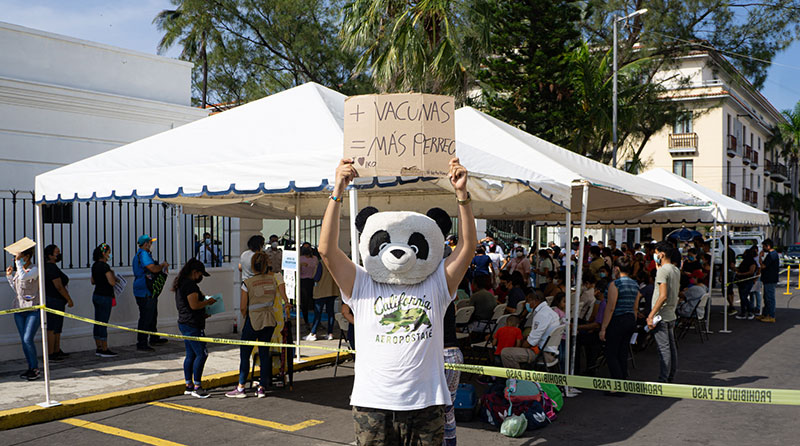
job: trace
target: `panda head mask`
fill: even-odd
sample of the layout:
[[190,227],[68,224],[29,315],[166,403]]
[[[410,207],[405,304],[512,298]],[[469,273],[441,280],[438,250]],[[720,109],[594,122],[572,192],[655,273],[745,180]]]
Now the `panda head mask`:
[[425,215],[414,212],[379,212],[373,207],[366,207],[356,217],[356,226],[360,233],[359,250],[365,268],[374,281],[387,284],[408,285],[419,283],[436,271],[445,255],[444,249],[444,237],[451,230],[452,223],[447,213],[439,208],[433,208]]

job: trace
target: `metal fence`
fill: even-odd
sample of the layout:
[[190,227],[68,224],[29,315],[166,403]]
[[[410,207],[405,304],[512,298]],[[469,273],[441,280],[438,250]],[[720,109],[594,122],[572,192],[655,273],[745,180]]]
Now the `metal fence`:
[[[111,246],[112,264],[119,267],[130,266],[137,248],[136,240],[139,235],[146,233],[159,240],[153,244],[152,251],[154,258],[175,266],[177,262],[176,221],[179,215],[176,206],[155,200],[105,200],[44,205],[42,211],[44,245],[55,244],[61,249],[63,257],[60,267],[64,269],[90,268],[92,261],[92,253],[95,247],[104,242]],[[196,255],[204,232],[208,232],[222,254],[223,262],[229,262],[231,257],[231,219],[226,217],[183,215],[180,222],[180,230],[182,234],[181,258],[185,260]],[[0,217],[3,223],[2,232],[2,242],[4,247],[25,235],[35,240],[35,205],[33,193],[28,191],[0,191]],[[3,269],[13,262],[9,255],[3,255]]]

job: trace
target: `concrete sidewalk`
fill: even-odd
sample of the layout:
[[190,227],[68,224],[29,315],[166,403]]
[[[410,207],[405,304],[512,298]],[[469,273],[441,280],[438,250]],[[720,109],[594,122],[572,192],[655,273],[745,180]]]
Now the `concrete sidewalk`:
[[[183,361],[185,357],[184,342],[179,340],[170,340],[167,344],[157,347],[155,352],[139,352],[132,346],[113,348],[120,355],[115,358],[102,358],[95,356],[95,351],[73,352],[64,361],[50,362],[51,378],[51,400],[65,401],[160,384],[183,381]],[[21,380],[18,375],[27,368],[24,360],[0,361],[0,410],[4,410],[31,406],[45,401],[45,385],[43,377],[31,382]],[[237,377],[239,365],[239,347],[219,344],[208,344],[209,358],[204,369],[204,377],[222,374]],[[300,348],[301,358],[325,356],[327,360],[330,351],[307,348]],[[305,345],[316,345],[336,348],[338,344],[338,339],[331,341],[301,342]],[[238,340],[238,335],[220,336]]]

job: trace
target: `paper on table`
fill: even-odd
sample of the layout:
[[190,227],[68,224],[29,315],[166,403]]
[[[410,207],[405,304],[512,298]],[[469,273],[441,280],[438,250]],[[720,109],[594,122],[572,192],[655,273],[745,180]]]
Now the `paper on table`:
[[115,297],[120,297],[121,295],[124,291],[127,284],[127,280],[122,276],[118,274],[115,275],[116,281],[114,288],[114,291]]
[[222,294],[219,293],[214,295],[206,296],[206,300],[212,298],[216,299],[215,303],[206,307],[206,313],[210,315],[221,313],[223,313],[225,310]]

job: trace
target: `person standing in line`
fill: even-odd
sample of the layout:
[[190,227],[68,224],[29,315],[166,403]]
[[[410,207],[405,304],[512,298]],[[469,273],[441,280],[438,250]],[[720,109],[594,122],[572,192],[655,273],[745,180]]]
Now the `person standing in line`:
[[762,250],[761,275],[761,280],[763,284],[764,314],[758,319],[763,322],[770,323],[775,323],[775,289],[778,281],[779,273],[779,258],[777,253],[774,249],[772,240],[768,238],[762,242]]
[[628,372],[627,368],[630,339],[635,331],[639,301],[641,296],[637,282],[629,277],[632,269],[630,263],[624,259],[618,259],[612,275],[619,277],[609,285],[606,307],[599,335],[600,340],[605,342],[605,353],[610,374],[613,379],[628,379]]
[[254,255],[259,252],[263,252],[265,241],[264,237],[259,234],[250,237],[247,243],[248,249],[241,253],[238,268],[241,274],[241,282],[245,281],[254,275],[252,268],[252,259]]
[[761,316],[762,312],[762,282],[760,277],[761,273],[761,266],[762,258],[759,252],[757,244],[748,249],[752,252],[753,259],[756,264],[756,268],[754,272],[755,276],[753,286],[750,292],[750,303],[755,317]]
[[[73,308],[74,303],[66,287],[69,282],[69,277],[61,271],[57,264],[62,261],[62,255],[60,250],[56,245],[52,244],[45,247],[43,252],[45,259],[44,269],[45,273],[45,299],[47,307],[64,312],[67,307]],[[59,361],[69,356],[61,350],[60,343],[64,317],[60,315],[47,312],[48,359],[52,361]]]
[[538,259],[535,271],[536,276],[535,285],[536,289],[544,291],[544,288],[547,284],[550,277],[550,272],[554,270],[554,263],[548,251],[544,249],[540,249],[538,252]]
[[[132,268],[134,276],[133,292],[139,311],[139,317],[137,326],[138,330],[157,332],[158,298],[153,298],[152,290],[147,287],[147,276],[163,272],[168,273],[168,263],[156,264],[151,254],[152,243],[157,240],[144,233],[137,240],[138,250],[132,262]],[[151,346],[163,344],[168,341],[155,335],[149,335],[149,346],[147,334],[137,333],[137,351],[155,351]]]
[[269,262],[273,272],[278,273],[282,273],[282,261],[283,253],[279,246],[279,239],[277,235],[274,234],[269,236],[269,245],[266,251],[269,257]]
[[[188,260],[175,279],[172,288],[175,293],[176,305],[178,313],[178,326],[182,335],[186,336],[201,337],[205,336],[205,320],[207,316],[205,308],[217,302],[214,298],[205,299],[198,285],[205,277],[211,276],[206,271],[204,263],[193,258]],[[202,388],[202,374],[208,355],[205,342],[185,340],[186,357],[183,364],[186,386],[184,394],[193,396],[197,398],[207,398],[211,395]]]
[[[454,404],[458,387],[460,382],[460,371],[448,369],[445,369],[445,376],[451,399],[451,405],[445,405],[444,412],[444,446],[455,446],[457,443],[455,409]],[[444,340],[444,364],[464,364],[464,358],[460,349],[456,333],[455,312],[455,303],[451,302],[447,309],[443,320]]]
[[[262,252],[258,252],[252,256],[252,270],[255,274],[246,280],[242,288],[240,309],[242,316],[245,320],[241,336],[242,340],[249,341],[271,342],[275,328],[278,323],[275,317],[274,307],[278,298],[282,299],[285,312],[289,313],[291,305],[286,295],[284,282],[280,273],[274,273],[270,271],[268,254]],[[246,398],[245,388],[250,366],[250,357],[253,350],[253,346],[240,346],[239,384],[235,389],[225,394],[228,398]],[[269,347],[259,347],[258,351],[261,364],[260,370],[259,385],[256,392],[258,399],[266,396],[265,387],[270,387],[272,379],[271,367],[272,361]]]
[[[669,242],[659,242],[656,246],[654,252],[654,259],[657,265],[657,270],[652,300],[652,307],[646,322],[653,333],[660,360],[660,371],[658,381],[670,383],[674,381],[674,377],[677,369],[677,346],[674,333],[675,322],[677,317],[675,312],[679,298],[680,280],[680,271],[673,262],[677,250]],[[655,320],[656,316],[660,316],[661,320],[657,322]]]
[[[114,304],[114,287],[116,284],[116,277],[109,264],[112,258],[110,246],[106,243],[102,243],[93,250],[93,264],[91,270],[91,282],[95,287],[92,299],[95,312],[95,320],[101,322],[107,323],[110,319],[111,310]],[[96,345],[96,356],[109,358],[117,356],[117,354],[108,348],[107,337],[107,327],[99,325],[94,325],[93,330],[93,334]]]
[[755,281],[754,277],[758,268],[753,251],[748,248],[743,254],[743,258],[737,269],[736,278],[740,301],[740,312],[736,315],[736,319],[746,319],[750,320],[755,319],[753,302],[750,299],[750,293],[754,285]]
[[[35,241],[25,238],[13,244],[18,246],[21,251],[15,255],[14,265],[7,268],[6,277],[15,294],[15,298],[12,304],[12,309],[33,307],[40,304],[40,299],[38,286],[39,274],[38,267],[33,264]],[[40,323],[40,311],[31,310],[16,313],[12,313],[22,342],[22,346],[28,367],[26,371],[19,375],[21,379],[31,381],[38,379],[40,375],[36,347],[34,341],[35,335]]]
[[321,319],[323,311],[327,314],[328,322],[327,340],[334,340],[333,329],[335,323],[334,316],[335,313],[334,308],[335,301],[340,295],[339,287],[335,282],[326,266],[320,262],[321,273],[320,278],[313,290],[313,294],[314,316],[310,334],[304,339],[310,341],[317,341],[317,330],[321,323]]
[[319,262],[312,249],[310,243],[306,242],[301,245],[300,256],[298,260],[300,272],[300,291],[301,293],[300,308],[304,322],[309,326],[309,315],[313,302],[313,294],[315,282],[314,280]]

